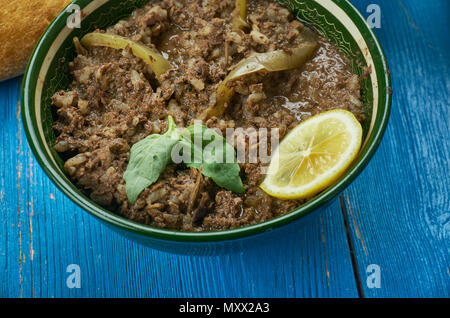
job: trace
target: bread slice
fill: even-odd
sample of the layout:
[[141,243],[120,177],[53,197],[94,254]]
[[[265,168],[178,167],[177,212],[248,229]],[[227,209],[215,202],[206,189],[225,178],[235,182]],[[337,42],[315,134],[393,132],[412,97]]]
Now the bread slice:
[[24,70],[27,64],[29,58],[37,42],[44,31],[59,12],[63,10],[71,1],[69,0],[0,0],[0,80],[6,79],[21,74]]

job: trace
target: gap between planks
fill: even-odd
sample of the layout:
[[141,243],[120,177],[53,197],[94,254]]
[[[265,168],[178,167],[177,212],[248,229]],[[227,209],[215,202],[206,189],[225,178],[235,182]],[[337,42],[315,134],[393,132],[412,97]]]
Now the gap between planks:
[[363,289],[357,261],[352,240],[351,237],[349,224],[347,214],[346,208],[342,194],[341,196],[340,194],[339,199],[341,210],[343,217],[344,225],[346,233],[347,240],[350,252],[351,259],[353,271],[357,287],[358,296],[361,298],[365,298]]

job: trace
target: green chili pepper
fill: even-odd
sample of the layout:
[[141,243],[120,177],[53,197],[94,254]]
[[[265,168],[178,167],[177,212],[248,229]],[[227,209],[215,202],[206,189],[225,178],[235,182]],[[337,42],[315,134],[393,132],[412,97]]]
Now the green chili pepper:
[[248,23],[246,22],[247,14],[247,1],[245,0],[236,0],[236,6],[235,15],[233,19],[232,26],[233,30],[242,30],[249,27]]
[[200,119],[205,120],[213,116],[218,117],[222,115],[228,106],[235,92],[234,88],[229,85],[232,81],[247,75],[259,72],[274,72],[298,68],[304,64],[309,58],[317,47],[317,43],[308,42],[302,44],[296,48],[288,50],[280,50],[264,53],[255,54],[243,60],[239,63],[235,67],[222,82],[218,87],[216,105],[205,110],[200,117]]
[[84,47],[100,46],[104,46],[116,49],[124,49],[128,46],[130,47],[134,55],[140,58],[149,65],[157,77],[158,77],[167,72],[171,67],[171,63],[167,60],[159,53],[155,50],[126,38],[118,35],[106,33],[93,32],[86,35],[82,38],[81,43]]

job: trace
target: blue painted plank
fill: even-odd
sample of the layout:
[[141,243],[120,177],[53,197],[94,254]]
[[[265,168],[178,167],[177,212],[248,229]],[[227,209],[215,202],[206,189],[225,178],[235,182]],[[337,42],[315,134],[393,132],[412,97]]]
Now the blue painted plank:
[[[19,90],[18,81],[6,81],[0,85],[0,104],[1,140],[2,150],[0,153],[0,159],[2,163],[0,182],[0,203],[2,215],[1,222],[0,263],[1,278],[0,295],[8,295],[11,290],[11,296],[17,296],[22,284],[19,270],[14,270],[22,267],[21,257],[22,245],[21,236],[22,228],[18,219],[18,205],[19,189],[16,187],[18,175],[17,159],[19,155],[17,152],[18,137],[18,109],[17,107]],[[13,280],[18,287],[13,290],[11,284]],[[6,148],[2,147],[7,144]]]
[[[338,202],[333,203],[330,207],[305,218],[295,230],[260,248],[228,255],[205,257],[180,256],[153,250],[120,236],[77,207],[58,190],[45,175],[31,154],[21,124],[17,107],[20,79],[0,83],[1,135],[1,159],[3,163],[0,178],[0,205],[2,213],[0,235],[0,296],[6,297],[358,297],[342,216]],[[69,264],[78,264],[81,269],[81,289],[69,289],[66,284],[67,276],[66,269]]]
[[[345,193],[344,198],[364,294],[368,297],[450,297],[450,199],[449,148],[450,52],[449,31],[450,1],[432,1],[406,0],[386,1],[360,0],[354,2],[363,13],[369,3],[378,3],[382,11],[382,28],[375,30],[388,56],[394,89],[392,112],[389,127],[380,148],[370,165]],[[379,264],[381,271],[381,288],[369,288],[366,282],[368,276],[366,269],[369,264]]]

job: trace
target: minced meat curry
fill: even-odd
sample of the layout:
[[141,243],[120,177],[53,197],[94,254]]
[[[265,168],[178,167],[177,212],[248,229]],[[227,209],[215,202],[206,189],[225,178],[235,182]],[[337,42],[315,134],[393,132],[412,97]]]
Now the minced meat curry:
[[[56,93],[52,100],[56,110],[54,128],[57,138],[54,148],[65,160],[65,169],[75,183],[94,201],[104,207],[134,221],[157,227],[185,231],[205,231],[229,229],[259,223],[289,212],[305,202],[301,200],[280,200],[266,194],[259,186],[264,178],[262,162],[239,162],[238,177],[242,181],[243,193],[225,188],[194,167],[170,162],[152,184],[136,194],[135,201],[128,198],[124,174],[129,166],[132,146],[152,135],[162,136],[167,132],[170,118],[179,129],[194,125],[194,120],[201,120],[204,126],[216,129],[226,136],[226,128],[269,128],[278,128],[280,139],[301,122],[315,114],[337,108],[349,110],[362,122],[364,118],[360,93],[360,78],[351,71],[350,62],[334,45],[316,31],[299,21],[284,7],[271,1],[259,0],[240,1],[230,0],[165,0],[151,2],[146,6],[133,12],[130,17],[105,30],[91,33],[93,41],[100,40],[99,34],[106,34],[105,40],[116,34],[122,45],[88,45],[90,41],[74,39],[77,56],[70,64],[73,81],[68,90]],[[309,53],[303,56],[301,66],[284,63],[282,67],[233,76],[242,65],[250,64],[252,56],[270,61],[274,55],[295,56],[305,43],[315,43]],[[138,47],[148,53],[144,59]],[[247,135],[243,142],[250,142]],[[239,7],[245,2],[246,8]]]

